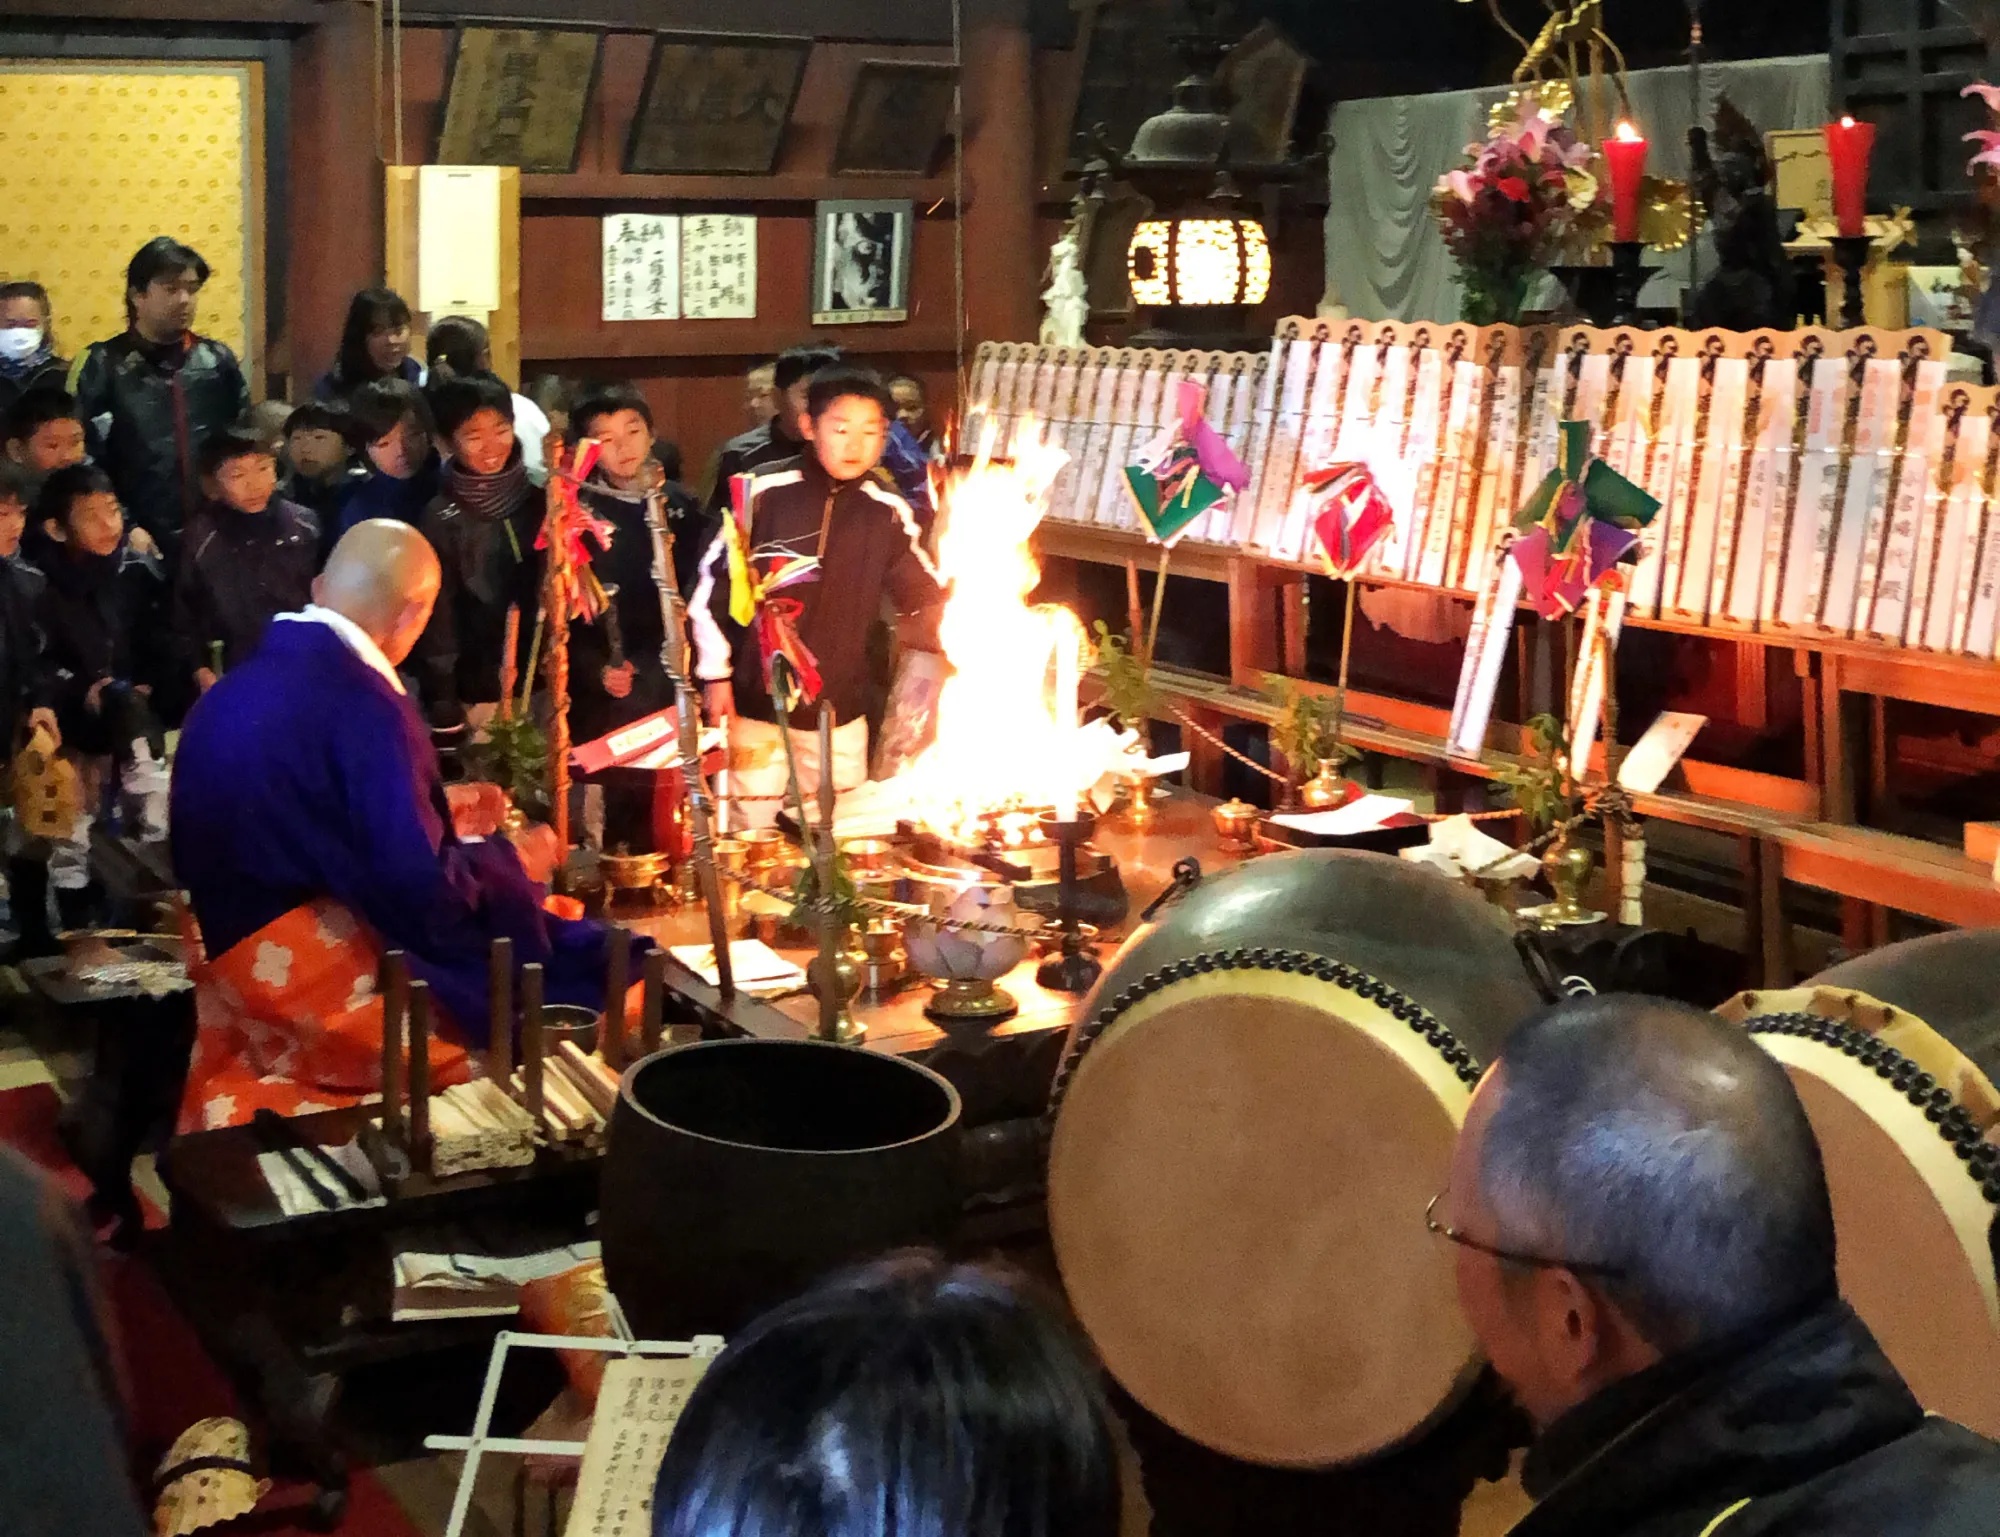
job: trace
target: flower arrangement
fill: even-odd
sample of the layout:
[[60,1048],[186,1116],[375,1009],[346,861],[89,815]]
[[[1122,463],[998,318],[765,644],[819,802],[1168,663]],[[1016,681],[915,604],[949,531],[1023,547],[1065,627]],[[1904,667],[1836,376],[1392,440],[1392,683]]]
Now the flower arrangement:
[[1495,124],[1485,142],[1467,145],[1468,164],[1441,177],[1431,200],[1444,240],[1460,269],[1463,318],[1477,325],[1518,321],[1531,278],[1561,253],[1580,216],[1594,209],[1601,200],[1598,180],[1589,172],[1592,150],[1530,98],[1523,98],[1513,119]]
[[1963,88],[1962,97],[1978,96],[1987,108],[1992,126],[1967,133],[1964,140],[1977,146],[1966,168],[1975,188],[1974,205],[1969,218],[1954,235],[1961,254],[1961,297],[1970,313],[1972,332],[1989,336],[2000,328],[2000,295],[1992,290],[1995,246],[2000,243],[2000,88],[1985,82],[1975,82]]

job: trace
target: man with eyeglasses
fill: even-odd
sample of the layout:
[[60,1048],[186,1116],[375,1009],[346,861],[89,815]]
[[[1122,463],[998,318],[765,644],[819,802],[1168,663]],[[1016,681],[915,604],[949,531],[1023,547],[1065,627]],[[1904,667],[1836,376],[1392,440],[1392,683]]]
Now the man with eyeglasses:
[[1455,1150],[1449,1186],[1426,1214],[1431,1230],[1453,1244],[1461,1304],[1489,1359],[1538,1429],[1522,1478],[1536,1504],[1510,1537],[1902,1537],[2000,1533],[2000,1445],[1924,1412],[1865,1326],[1836,1292],[1833,1216],[1817,1144],[1783,1069],[1740,1030],[1686,1006],[1624,995],[1569,1002],[1519,1027],[1478,1088]]

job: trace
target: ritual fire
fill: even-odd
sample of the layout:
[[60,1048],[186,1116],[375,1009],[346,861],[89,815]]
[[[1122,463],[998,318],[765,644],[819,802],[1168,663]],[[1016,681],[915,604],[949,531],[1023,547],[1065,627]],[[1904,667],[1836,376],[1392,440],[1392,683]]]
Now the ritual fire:
[[1047,511],[1050,488],[1069,457],[1031,422],[1016,425],[1010,459],[995,458],[993,432],[984,434],[972,467],[951,476],[942,491],[937,573],[951,592],[939,630],[952,671],[939,696],[935,740],[904,777],[914,817],[953,842],[1017,847],[1042,840],[1032,811],[1052,808],[1069,812],[1105,770],[1103,732],[1081,730],[1077,691],[1086,648],[1082,628],[1074,614],[1059,605],[1029,603],[1041,576],[1030,538]]

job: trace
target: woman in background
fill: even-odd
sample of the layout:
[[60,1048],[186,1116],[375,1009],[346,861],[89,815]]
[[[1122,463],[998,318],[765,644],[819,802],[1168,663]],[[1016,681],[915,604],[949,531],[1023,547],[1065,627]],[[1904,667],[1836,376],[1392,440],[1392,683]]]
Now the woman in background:
[[415,387],[425,383],[425,369],[411,356],[412,318],[408,304],[394,291],[379,287],[358,291],[350,304],[336,363],[317,383],[314,394],[319,400],[347,405],[359,389],[380,379],[399,379]]

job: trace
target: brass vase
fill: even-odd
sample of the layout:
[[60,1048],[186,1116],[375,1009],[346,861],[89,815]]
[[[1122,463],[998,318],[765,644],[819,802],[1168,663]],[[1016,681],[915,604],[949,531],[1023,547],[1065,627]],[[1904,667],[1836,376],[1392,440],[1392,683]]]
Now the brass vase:
[[[857,1043],[865,1037],[867,1028],[851,1016],[851,1005],[865,984],[868,976],[868,956],[852,942],[852,930],[842,927],[833,966],[833,994],[839,1006],[831,1035],[819,1036],[843,1044]],[[823,955],[815,954],[806,967],[809,988],[815,997],[825,996],[823,989],[824,972]]]
[[1300,786],[1299,797],[1306,808],[1315,811],[1336,809],[1359,797],[1363,792],[1358,784],[1340,773],[1341,763],[1339,759],[1320,759],[1316,774]]
[[1569,834],[1562,834],[1543,856],[1543,870],[1556,900],[1537,911],[1543,928],[1595,923],[1605,916],[1584,906],[1583,895],[1595,864],[1595,855],[1585,846],[1571,841]]

